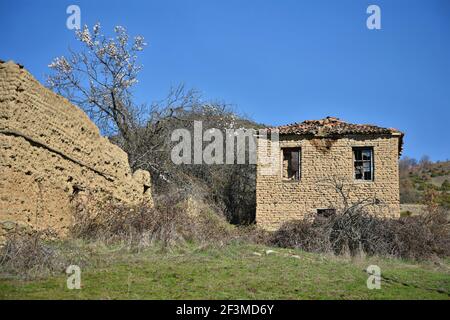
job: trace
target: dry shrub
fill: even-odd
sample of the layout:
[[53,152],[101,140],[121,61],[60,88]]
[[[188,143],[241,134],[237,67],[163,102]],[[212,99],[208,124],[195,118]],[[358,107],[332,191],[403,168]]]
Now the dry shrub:
[[330,234],[330,229],[321,224],[314,223],[309,219],[302,220],[295,220],[284,223],[274,234],[271,240],[271,243],[276,246],[290,248],[300,248],[303,250],[310,252],[327,252],[331,251]]
[[189,232],[191,225],[187,219],[186,208],[180,203],[174,203],[176,202],[167,197],[164,202],[164,206],[161,201],[153,207],[149,206],[144,203],[136,205],[126,205],[110,199],[99,201],[92,199],[84,199],[78,203],[74,217],[74,222],[70,230],[72,237],[88,240],[99,240],[109,244],[120,242],[127,244],[129,246],[144,246],[156,242],[161,243],[164,247],[169,246],[179,242],[188,240]]
[[352,255],[363,253],[370,255],[391,256],[408,259],[423,260],[435,257],[443,257],[450,256],[450,228],[448,212],[432,201],[429,203],[427,212],[419,216],[400,217],[399,219],[392,219],[381,217],[377,213],[383,205],[381,201],[375,198],[362,199],[354,203],[350,203],[351,183],[340,177],[331,177],[323,181],[324,185],[332,188],[338,195],[342,203],[335,203],[336,213],[326,217],[314,215],[308,215],[303,220],[291,221],[284,224],[279,230],[275,232],[271,240],[272,244],[282,247],[300,248],[306,251],[317,252],[332,252],[336,254],[344,254],[348,253]]
[[46,239],[53,237],[53,233],[48,230],[43,231],[31,231],[24,233],[12,233],[7,236],[6,242],[0,251],[0,266],[3,273],[18,275],[25,278],[31,278],[37,275],[45,275],[50,273],[63,271],[66,265],[59,251],[52,246],[46,244]]
[[441,208],[439,208],[417,216],[401,217],[400,219],[390,221],[391,233],[394,240],[394,246],[397,256],[409,259],[420,260],[432,258],[433,256],[444,257],[450,256],[450,233],[449,212]]
[[271,245],[272,237],[272,232],[259,228],[255,223],[250,225],[240,226],[237,230],[238,236],[235,240],[239,242],[246,243],[265,245]]
[[234,239],[236,235],[236,228],[227,222],[224,217],[220,216],[209,208],[205,207],[201,208],[195,216],[190,216],[191,222],[194,225],[192,239],[201,243],[208,244],[219,245],[224,245],[228,243]]
[[165,248],[171,247],[188,242],[196,241],[201,243],[220,244],[226,243],[233,238],[234,228],[223,218],[206,205],[202,204],[195,208],[191,208],[186,200],[180,196],[172,194],[156,197],[154,206],[149,206],[144,203],[135,205],[126,205],[109,200],[99,202],[86,200],[78,204],[75,216],[75,221],[71,230],[72,237],[90,240],[99,240],[108,244],[123,243],[129,248],[140,248],[156,244],[160,245]]
[[326,219],[309,216],[303,220],[290,221],[281,226],[279,230],[275,232],[271,240],[272,244],[280,247],[299,248],[311,252],[332,252],[336,254],[349,253],[353,255],[363,252],[369,255],[391,256],[408,259],[419,260],[425,260],[436,256],[441,257],[450,256],[450,237],[448,215],[444,210],[431,211],[421,216],[403,217],[396,219],[381,218],[369,213],[361,206],[356,206],[334,215]]

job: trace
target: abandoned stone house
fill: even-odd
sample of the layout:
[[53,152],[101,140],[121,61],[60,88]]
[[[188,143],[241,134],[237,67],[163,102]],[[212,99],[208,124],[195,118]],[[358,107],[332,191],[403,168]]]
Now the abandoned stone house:
[[[268,129],[269,133],[277,131],[279,135],[278,143],[270,138],[270,134],[266,137],[258,137],[258,159],[256,185],[256,223],[266,229],[273,230],[288,220],[301,219],[307,214],[329,215],[333,213],[342,203],[342,198],[332,184],[337,181],[343,185],[349,202],[352,203],[372,197],[379,200],[380,204],[373,213],[396,218],[400,214],[398,161],[402,148],[404,134],[395,129],[348,123],[333,117],[328,117],[321,120],[312,120]],[[270,166],[276,169],[267,170]]]

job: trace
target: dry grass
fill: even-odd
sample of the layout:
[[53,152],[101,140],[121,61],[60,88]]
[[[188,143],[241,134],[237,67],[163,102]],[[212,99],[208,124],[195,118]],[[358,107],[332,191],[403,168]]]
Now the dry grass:
[[[426,215],[403,217],[397,220],[381,219],[367,213],[363,203],[349,207],[345,210],[327,219],[312,217],[304,220],[288,222],[273,234],[262,230],[253,225],[242,227],[232,226],[212,208],[205,203],[195,202],[193,206],[182,198],[171,195],[156,198],[156,205],[151,207],[144,204],[129,206],[111,201],[97,202],[86,200],[78,204],[75,216],[75,222],[70,231],[70,238],[64,241],[49,241],[54,235],[48,231],[39,231],[9,235],[6,244],[0,251],[0,273],[18,276],[22,278],[34,278],[62,272],[69,264],[84,265],[102,265],[109,259],[102,249],[133,253],[142,251],[150,247],[156,247],[166,251],[191,246],[203,248],[220,248],[233,243],[245,245],[252,244],[274,245],[279,247],[298,248],[310,252],[331,253],[341,255],[350,254],[354,256],[361,253],[370,255],[387,256],[418,260],[422,260],[430,258],[450,256],[449,223],[446,212],[435,208]],[[83,242],[81,246],[76,242]]]
[[141,249],[155,244],[167,249],[187,243],[196,243],[202,246],[221,246],[233,241],[241,241],[263,243],[268,236],[254,226],[238,227],[229,224],[224,217],[208,204],[200,201],[188,201],[181,196],[172,195],[160,196],[154,200],[156,204],[152,207],[145,204],[130,206],[111,201],[96,202],[84,201],[78,205],[74,223],[71,232],[72,237],[89,241],[101,241],[107,244],[124,244],[128,248]]
[[[0,249],[0,273],[13,275],[25,278],[34,278],[62,272],[70,264],[84,265],[97,263],[93,257],[102,256],[102,260],[108,260],[107,256],[101,253],[103,247],[116,252],[139,252],[151,247],[156,247],[164,251],[194,245],[202,248],[209,247],[214,248],[222,247],[232,242],[259,243],[267,243],[267,234],[252,226],[239,228],[229,224],[224,217],[218,214],[207,204],[196,201],[193,208],[185,199],[172,195],[157,197],[155,206],[151,207],[145,204],[131,205],[126,205],[110,200],[106,200],[101,202],[88,198],[78,202],[74,216],[74,222],[70,229],[69,238],[62,241],[54,241],[55,237],[50,231],[36,231],[28,233],[9,234],[5,247]],[[81,241],[82,247],[76,243]]]
[[45,244],[44,238],[52,237],[52,233],[48,231],[34,231],[34,232],[10,234],[7,238],[6,242],[0,253],[0,264],[2,273],[19,274],[26,278],[32,278],[38,275],[45,275],[50,274],[56,271],[61,271],[64,269],[65,261],[54,247]]

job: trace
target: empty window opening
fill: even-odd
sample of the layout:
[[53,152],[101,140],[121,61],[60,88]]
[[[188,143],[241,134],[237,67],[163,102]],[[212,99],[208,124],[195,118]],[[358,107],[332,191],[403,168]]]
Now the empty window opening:
[[282,148],[283,156],[283,180],[300,180],[300,175],[301,177],[300,170],[301,165],[300,162],[301,156],[301,152],[300,148]]
[[353,148],[354,162],[354,176],[356,180],[364,180],[373,181],[373,173],[374,169],[373,160],[373,148]]
[[317,216],[325,218],[328,218],[336,214],[336,209],[332,208],[329,208],[325,209],[317,209]]

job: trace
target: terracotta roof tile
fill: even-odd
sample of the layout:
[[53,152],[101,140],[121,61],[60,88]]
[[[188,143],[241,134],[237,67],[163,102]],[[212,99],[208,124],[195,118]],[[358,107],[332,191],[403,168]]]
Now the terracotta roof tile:
[[280,135],[306,135],[320,137],[336,137],[341,135],[360,134],[382,134],[395,135],[399,136],[399,153],[401,152],[403,143],[403,133],[397,129],[380,127],[368,124],[354,124],[343,121],[335,117],[327,117],[320,120],[307,120],[300,123],[296,123],[270,128],[269,131],[271,130],[278,129]]

